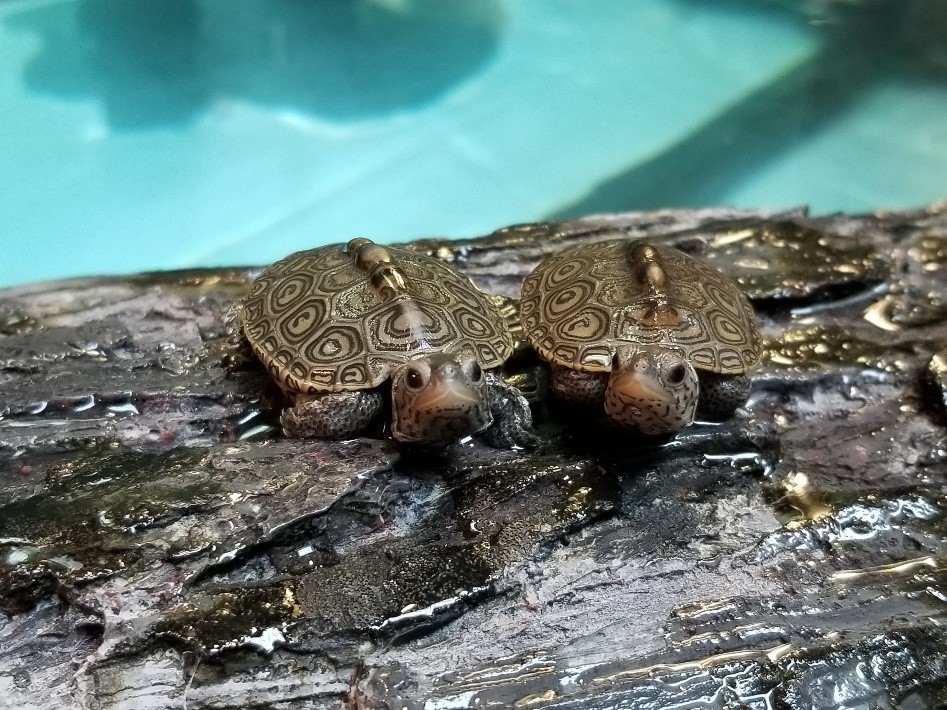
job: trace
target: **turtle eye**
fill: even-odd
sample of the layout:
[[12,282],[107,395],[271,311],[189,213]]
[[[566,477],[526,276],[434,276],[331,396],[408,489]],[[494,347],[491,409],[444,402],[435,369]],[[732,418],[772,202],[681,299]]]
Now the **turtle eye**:
[[677,385],[683,382],[686,373],[684,365],[678,364],[672,367],[668,372],[666,379],[669,384]]
[[407,369],[405,376],[405,382],[410,389],[420,389],[424,384],[424,377],[420,370],[414,367],[411,367]]
[[482,369],[478,362],[474,360],[465,367],[465,373],[471,383],[478,383],[482,379],[483,373]]

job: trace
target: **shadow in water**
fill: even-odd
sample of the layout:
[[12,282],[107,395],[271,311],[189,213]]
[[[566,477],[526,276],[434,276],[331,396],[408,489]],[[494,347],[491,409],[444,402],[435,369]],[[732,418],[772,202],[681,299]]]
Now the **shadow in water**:
[[[566,219],[591,213],[721,204],[736,186],[751,178],[760,167],[796,146],[849,109],[861,94],[880,79],[894,73],[928,78],[947,75],[947,4],[941,0],[866,0],[834,9],[834,16],[822,18],[822,47],[810,60],[742,99],[666,151],[605,180],[584,197],[548,215],[547,219]],[[745,0],[727,0],[726,7],[746,6]]]
[[56,3],[12,16],[11,26],[40,35],[44,48],[28,63],[24,76],[29,89],[61,95],[100,98],[114,127],[134,129],[192,120],[208,103],[221,98],[240,99],[299,110],[317,116],[341,120],[365,117],[427,103],[471,75],[494,55],[503,21],[499,0],[396,0],[231,0],[221,3],[186,0],[80,0],[74,3]]

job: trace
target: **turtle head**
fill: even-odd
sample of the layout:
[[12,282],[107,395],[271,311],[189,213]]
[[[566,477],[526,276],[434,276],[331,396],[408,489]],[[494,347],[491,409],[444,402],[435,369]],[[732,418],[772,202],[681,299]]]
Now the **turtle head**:
[[605,408],[609,417],[622,424],[633,426],[646,435],[657,435],[676,432],[692,423],[698,399],[698,379],[695,369],[680,353],[664,347],[634,344],[619,347],[613,357],[612,368],[605,395]]
[[488,402],[486,377],[475,357],[436,353],[417,358],[396,368],[392,375],[392,434],[398,441],[428,444],[446,444],[453,440],[482,431],[492,423],[492,416]]

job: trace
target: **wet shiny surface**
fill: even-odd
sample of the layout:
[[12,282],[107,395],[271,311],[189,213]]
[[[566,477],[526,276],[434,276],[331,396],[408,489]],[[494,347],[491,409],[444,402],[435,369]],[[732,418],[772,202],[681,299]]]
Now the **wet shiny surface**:
[[708,245],[706,257],[709,262],[728,271],[752,298],[758,300],[770,298],[795,298],[836,296],[848,287],[860,289],[883,280],[887,275],[885,256],[874,249],[869,239],[864,238],[856,240],[789,220],[777,220],[733,225],[725,224],[714,230]]
[[[513,228],[481,241],[417,246],[451,260],[495,293],[509,292],[542,254],[564,244],[628,234],[674,245],[710,259],[737,278],[756,300],[767,348],[748,405],[726,424],[699,423],[675,439],[639,442],[600,427],[568,428],[540,410],[542,445],[535,453],[494,451],[472,439],[433,459],[370,438],[332,444],[273,438],[277,395],[259,371],[226,366],[225,309],[247,286],[240,272],[195,272],[0,292],[0,601],[0,687],[22,707],[68,707],[79,699],[101,708],[146,701],[156,708],[263,706],[451,708],[477,707],[658,708],[937,708],[947,702],[947,497],[944,272],[945,212],[817,221],[786,214],[767,227],[761,216],[710,210],[698,213],[657,213]],[[541,388],[523,352],[514,381]],[[817,253],[821,268],[803,267]]]

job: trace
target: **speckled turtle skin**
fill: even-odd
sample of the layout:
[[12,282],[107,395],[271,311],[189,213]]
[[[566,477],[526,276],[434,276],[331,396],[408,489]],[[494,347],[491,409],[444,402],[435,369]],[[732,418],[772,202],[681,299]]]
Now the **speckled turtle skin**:
[[551,365],[551,387],[556,397],[583,407],[603,407],[610,419],[650,435],[672,433],[692,423],[695,417],[724,418],[745,401],[750,384],[745,374],[759,362],[762,350],[760,333],[753,307],[734,282],[715,269],[675,249],[623,238],[567,248],[545,259],[526,279],[522,289],[521,316],[524,330],[535,351]]
[[[238,309],[238,322],[251,348],[293,403],[280,418],[287,435],[337,439],[356,435],[371,427],[388,406],[391,411],[390,430],[397,440],[438,446],[491,427],[494,443],[516,445],[531,439],[528,404],[517,400],[513,424],[508,411],[512,392],[496,392],[503,382],[482,372],[500,366],[514,349],[510,329],[492,301],[467,278],[436,258],[404,249],[382,246],[362,238],[289,255],[263,271]],[[390,397],[381,387],[391,381]]]

